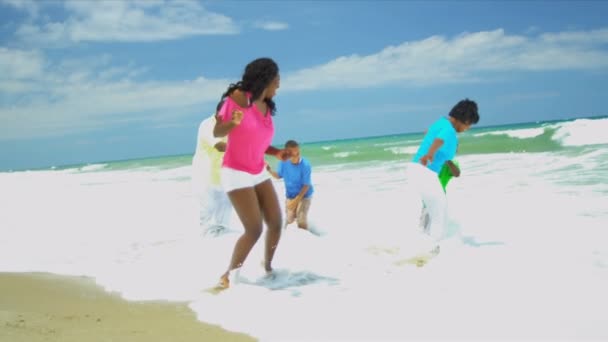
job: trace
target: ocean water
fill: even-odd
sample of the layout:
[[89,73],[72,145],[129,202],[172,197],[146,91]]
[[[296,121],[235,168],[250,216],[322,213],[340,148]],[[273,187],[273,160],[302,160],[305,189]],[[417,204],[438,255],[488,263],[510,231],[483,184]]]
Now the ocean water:
[[[263,240],[258,243],[230,289],[217,295],[206,292],[223,272],[242,227],[233,213],[233,231],[218,237],[204,236],[198,224],[197,200],[192,196],[189,155],[54,168],[45,170],[0,173],[0,271],[26,272],[39,271],[93,277],[100,285],[131,300],[187,301],[200,320],[253,335],[263,341],[450,339],[600,339],[608,338],[608,117],[474,129],[461,136],[458,159],[463,174],[448,185],[450,239],[443,245],[440,255],[421,268],[401,262],[418,251],[416,230],[421,204],[409,191],[405,170],[423,135],[412,134],[305,144],[302,152],[311,161],[316,191],[310,213],[314,234],[292,228],[285,231],[275,257],[275,276],[265,277],[262,266]],[[283,185],[275,182],[279,198],[283,198]]]

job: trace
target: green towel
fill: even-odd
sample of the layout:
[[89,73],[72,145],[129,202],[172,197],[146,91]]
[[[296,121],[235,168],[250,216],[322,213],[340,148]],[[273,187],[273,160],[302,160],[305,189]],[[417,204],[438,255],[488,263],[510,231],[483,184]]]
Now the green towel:
[[[438,174],[439,179],[445,194],[446,190],[446,186],[453,176],[453,175],[447,163],[445,163]],[[459,164],[455,161],[451,161],[458,167],[459,167]]]

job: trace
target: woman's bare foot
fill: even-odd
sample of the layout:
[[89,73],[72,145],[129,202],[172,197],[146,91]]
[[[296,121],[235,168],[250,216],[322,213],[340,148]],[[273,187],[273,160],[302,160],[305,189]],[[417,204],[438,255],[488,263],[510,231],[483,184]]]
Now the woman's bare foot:
[[229,288],[230,284],[229,276],[229,272],[225,272],[220,278],[218,285],[219,288],[225,289]]
[[269,264],[264,263],[264,268],[266,272],[267,276],[268,275],[272,274],[273,270],[272,266]]

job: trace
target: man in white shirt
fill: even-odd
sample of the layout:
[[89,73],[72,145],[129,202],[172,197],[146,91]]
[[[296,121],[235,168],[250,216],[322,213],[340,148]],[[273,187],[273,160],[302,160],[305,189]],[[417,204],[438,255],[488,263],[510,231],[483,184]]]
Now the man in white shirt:
[[198,130],[197,145],[192,164],[192,179],[195,195],[199,198],[200,214],[200,225],[205,231],[205,235],[209,234],[215,236],[220,235],[228,229],[230,223],[232,208],[230,201],[220,184],[220,172],[223,156],[226,146],[226,138],[216,138],[213,134],[213,129],[216,123],[216,117],[213,115],[202,121]]

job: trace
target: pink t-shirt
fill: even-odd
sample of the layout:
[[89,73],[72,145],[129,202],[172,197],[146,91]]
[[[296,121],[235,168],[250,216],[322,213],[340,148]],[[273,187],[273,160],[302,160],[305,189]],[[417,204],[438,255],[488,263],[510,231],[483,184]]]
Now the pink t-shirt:
[[237,105],[235,101],[228,97],[218,113],[223,122],[232,120],[232,112],[237,109],[243,112],[243,119],[240,124],[230,131],[224,156],[222,166],[252,174],[258,174],[264,170],[265,166],[265,162],[264,158],[265,152],[272,142],[274,131],[273,121],[269,112],[265,117],[253,104],[247,108],[243,108]]

